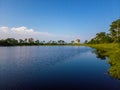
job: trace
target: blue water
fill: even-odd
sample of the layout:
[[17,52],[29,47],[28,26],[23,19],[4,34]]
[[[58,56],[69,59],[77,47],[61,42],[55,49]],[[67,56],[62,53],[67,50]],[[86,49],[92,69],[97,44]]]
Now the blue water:
[[101,60],[100,58],[96,58],[96,54],[92,53],[93,49],[88,47],[67,46],[25,46],[19,47],[0,47],[0,90],[120,90],[120,81],[113,78],[108,74],[108,70],[110,66],[108,63],[108,58],[105,60]]

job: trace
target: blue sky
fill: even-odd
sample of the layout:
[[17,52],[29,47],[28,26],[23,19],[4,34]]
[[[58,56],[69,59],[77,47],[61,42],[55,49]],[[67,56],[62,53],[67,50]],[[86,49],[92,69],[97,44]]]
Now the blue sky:
[[[30,30],[32,29],[34,33],[40,32],[41,34],[41,32],[45,35],[39,34],[42,36],[38,36],[37,39],[40,38],[46,40],[53,39],[57,40],[59,39],[63,39],[68,41],[72,40],[76,38],[80,38],[82,42],[83,41],[86,39],[88,39],[88,40],[92,37],[98,32],[105,31],[103,32],[108,32],[109,26],[111,23],[113,21],[119,18],[120,16],[120,0],[0,0],[0,27],[6,27],[8,31],[9,30],[12,30],[12,28],[16,28],[17,32],[19,28],[24,27],[24,31],[20,34],[25,33],[26,33],[26,30]],[[7,37],[7,35],[3,34],[2,35],[3,37],[3,35]],[[32,36],[32,34],[31,33],[31,38]],[[11,36],[13,34],[12,32]],[[33,34],[33,35],[37,35],[35,34]],[[4,28],[0,29],[1,30]],[[51,35],[52,37],[49,36]],[[47,32],[47,36],[46,34]]]

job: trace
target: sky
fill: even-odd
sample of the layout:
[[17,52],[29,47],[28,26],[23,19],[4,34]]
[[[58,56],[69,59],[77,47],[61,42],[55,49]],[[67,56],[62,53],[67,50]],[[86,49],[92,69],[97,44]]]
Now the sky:
[[69,42],[78,38],[83,42],[86,40],[89,40],[97,34],[95,33],[102,32],[109,32],[109,27],[111,23],[120,17],[120,0],[0,0],[0,38],[6,38],[11,37],[19,39],[20,38],[25,38],[32,37],[36,39],[48,41],[51,40],[59,40],[61,39]]

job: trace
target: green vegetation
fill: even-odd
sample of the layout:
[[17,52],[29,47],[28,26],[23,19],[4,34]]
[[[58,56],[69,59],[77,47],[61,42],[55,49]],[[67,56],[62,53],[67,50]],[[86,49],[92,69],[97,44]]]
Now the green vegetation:
[[86,40],[85,43],[93,44],[97,44],[108,43],[120,43],[120,19],[117,20],[112,22],[112,24],[110,26],[109,33],[102,32],[95,34],[97,35],[88,42]]
[[119,44],[88,44],[84,46],[89,46],[96,49],[97,50],[93,51],[97,56],[98,58],[105,59],[107,56],[109,59],[108,63],[111,65],[111,66],[108,71],[111,77],[113,77],[117,79],[120,79],[120,48]]
[[74,45],[74,43],[73,42],[69,43],[65,42],[64,40],[60,40],[56,41],[51,40],[47,42],[43,41],[35,40],[32,38],[19,39],[19,40],[12,38],[9,38],[5,39],[1,39],[0,42],[0,46],[20,46],[27,45],[25,46],[39,45]]
[[[102,59],[103,60],[107,57],[109,57],[109,63],[111,66],[109,70],[109,74],[113,77],[119,79],[120,79],[120,19],[117,20],[112,22],[112,24],[110,26],[109,33],[101,32],[96,34],[96,36],[89,41],[87,40],[86,39],[83,45],[84,46],[89,46],[96,49],[96,50],[92,52],[94,53],[98,56],[97,57]],[[75,44],[74,40],[73,42],[72,40],[71,43],[67,43],[63,40],[53,41],[51,40],[47,42],[43,41],[35,40],[33,38],[23,39],[25,40],[21,39],[17,40],[13,38],[9,38],[5,39],[1,39],[0,42],[0,46],[14,46],[18,45],[22,46],[23,45],[76,45],[78,46],[83,44]]]
[[112,24],[110,26],[109,33],[101,32],[96,34],[96,36],[89,41],[85,41],[85,45],[84,43],[85,46],[89,46],[96,49],[95,50],[95,51],[92,52],[94,53],[98,56],[97,57],[102,59],[102,60],[106,59],[107,56],[109,59],[110,60],[108,62],[111,66],[108,71],[111,77],[113,77],[117,79],[120,79],[120,19],[117,20],[112,22]]

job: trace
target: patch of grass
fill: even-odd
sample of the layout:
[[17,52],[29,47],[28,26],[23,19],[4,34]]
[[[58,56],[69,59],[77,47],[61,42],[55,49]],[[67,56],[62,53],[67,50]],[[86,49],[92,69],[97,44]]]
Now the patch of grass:
[[110,75],[111,76],[117,79],[120,79],[120,44],[86,44],[83,46],[88,46],[96,49],[103,50],[106,52],[102,53],[107,56],[108,56],[109,60],[109,63],[111,66],[108,71]]

